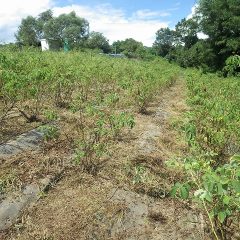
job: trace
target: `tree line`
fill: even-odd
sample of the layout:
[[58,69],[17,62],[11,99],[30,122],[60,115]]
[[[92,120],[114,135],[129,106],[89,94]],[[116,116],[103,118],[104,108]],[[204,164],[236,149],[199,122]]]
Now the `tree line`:
[[53,13],[51,10],[47,10],[47,11],[40,13],[37,17],[29,16],[23,19],[15,35],[18,45],[29,46],[39,47],[41,39],[45,39],[56,48],[62,48],[65,42],[67,41],[71,49],[87,48],[94,49],[98,49],[105,53],[112,53],[110,52],[123,53],[129,57],[137,57],[142,55],[146,48],[142,43],[130,38],[123,41],[117,41],[110,45],[108,40],[102,33],[98,32],[89,32],[89,23],[87,20],[76,15],[74,11],[68,14],[62,14],[57,17],[53,17]]
[[[86,48],[95,49],[99,49],[104,53],[124,53],[127,57],[134,58],[151,58],[156,55],[178,63],[181,67],[196,67],[201,68],[205,71],[216,71],[223,70],[229,72],[240,73],[240,0],[199,0],[194,13],[192,17],[187,19],[185,18],[177,23],[174,30],[167,28],[162,28],[157,31],[155,41],[152,47],[145,47],[142,43],[131,38],[121,41],[116,41],[110,46],[109,41],[102,33],[96,32],[89,32],[89,22],[85,19],[78,16],[73,12],[66,14],[62,14],[54,18],[52,11],[48,10],[40,14],[36,17],[29,16],[23,19],[15,36],[18,44],[29,46],[39,46],[40,39],[44,38],[61,48],[66,40],[72,49]],[[204,38],[199,37],[204,35]]]
[[[199,0],[194,13],[192,17],[188,19],[183,19],[177,23],[174,30],[170,30],[169,28],[161,28],[156,34],[156,40],[153,46],[158,55],[166,58],[170,61],[176,61],[181,67],[200,67],[206,71],[217,71],[226,69],[225,64],[232,65],[236,72],[240,72],[240,62],[239,58],[240,52],[240,0]],[[202,34],[205,38],[199,38]]]

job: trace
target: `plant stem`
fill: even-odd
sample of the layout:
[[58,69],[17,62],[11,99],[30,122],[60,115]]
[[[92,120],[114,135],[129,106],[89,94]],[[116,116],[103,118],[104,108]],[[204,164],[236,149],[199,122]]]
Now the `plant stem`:
[[203,201],[203,205],[206,212],[208,216],[211,226],[212,232],[213,232],[216,239],[217,240],[219,240],[219,237],[217,235],[216,231],[215,231],[213,222],[209,212],[207,208],[206,204],[204,200],[201,201]]

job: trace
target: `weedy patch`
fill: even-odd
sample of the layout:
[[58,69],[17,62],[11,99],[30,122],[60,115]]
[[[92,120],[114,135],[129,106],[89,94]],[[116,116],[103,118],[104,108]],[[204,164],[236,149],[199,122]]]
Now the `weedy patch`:
[[[185,133],[187,142],[189,146],[189,151],[188,156],[179,161],[172,161],[174,168],[181,169],[185,174],[185,179],[181,182],[176,182],[172,189],[171,195],[186,199],[191,199],[199,203],[209,222],[212,233],[212,237],[216,239],[229,239],[239,227],[238,225],[240,204],[239,200],[240,186],[240,159],[238,149],[240,133],[238,128],[239,124],[239,104],[236,103],[240,100],[239,89],[239,84],[234,78],[230,79],[222,79],[214,75],[201,75],[197,72],[193,71],[189,71],[188,80],[189,97],[188,102],[191,108],[187,115],[184,123],[182,129]],[[229,145],[235,145],[232,152],[226,151]]]
[[17,173],[11,172],[13,173],[8,173],[2,172],[0,178],[0,195],[3,195],[7,193],[8,192],[16,191],[21,189],[22,182],[21,182],[19,178],[16,174]]

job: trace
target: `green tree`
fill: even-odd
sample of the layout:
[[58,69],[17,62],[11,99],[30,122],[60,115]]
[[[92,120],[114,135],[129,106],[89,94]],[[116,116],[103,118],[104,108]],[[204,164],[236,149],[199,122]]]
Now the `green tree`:
[[[190,48],[188,49],[182,46],[177,46],[171,54],[172,59],[176,61],[181,67],[194,67],[203,69],[205,71],[210,71],[214,64],[215,55],[208,41],[204,40],[200,40]],[[209,66],[211,66],[211,67],[210,69]]]
[[40,41],[40,39],[44,37],[43,27],[49,20],[53,19],[53,14],[51,10],[47,10],[47,11],[40,13],[38,17],[35,18],[31,16],[29,16],[24,19],[22,19],[22,21],[15,36],[18,42],[24,45],[31,46],[38,46]]
[[114,52],[116,51],[118,53],[124,53],[127,57],[134,58],[139,57],[138,52],[139,52],[144,48],[143,43],[137,41],[132,38],[129,38],[122,41],[119,41],[119,40],[113,43],[112,46]]
[[198,22],[196,21],[192,18],[187,20],[185,18],[178,22],[175,28],[176,30],[176,36],[179,40],[179,44],[184,44],[184,46],[188,49],[192,47],[196,42],[197,44],[198,39],[197,35],[198,31]]
[[44,22],[45,23],[50,20],[53,19],[53,13],[51,9],[48,10],[39,14],[38,19],[40,21]]
[[60,16],[51,19],[45,24],[43,29],[45,38],[48,40],[58,42],[59,45],[63,45],[64,41],[67,40],[71,47],[78,47],[82,45],[84,41],[88,38],[89,32],[89,25],[88,21],[83,18],[78,17],[74,11],[68,14],[61,14]]
[[29,16],[24,19],[22,19],[21,24],[18,29],[17,33],[15,35],[17,42],[27,46],[38,46],[39,42],[39,37],[38,24],[36,18],[32,17],[33,16]]
[[156,34],[156,39],[153,45],[153,47],[158,55],[165,57],[168,53],[169,55],[170,51],[174,49],[174,46],[176,42],[176,34],[174,30],[170,30],[169,28],[162,28],[158,30]]
[[77,47],[82,44],[83,41],[87,39],[89,32],[89,23],[84,19],[77,16],[75,12],[72,12],[68,14],[63,14],[58,17],[53,17],[53,14],[51,10],[47,10],[47,11],[40,13],[38,17],[35,18],[31,16],[29,16],[22,20],[22,21],[15,36],[18,42],[24,45],[31,46],[38,46],[41,38],[45,38],[50,41],[54,41],[58,46],[63,46],[64,40],[68,41],[72,47]]
[[91,32],[89,35],[89,37],[86,43],[86,46],[91,49],[101,49],[104,53],[108,53],[111,52],[111,48],[109,42],[109,40],[104,37],[102,33],[96,32]]
[[43,32],[44,27],[48,21],[52,20],[53,18],[53,14],[52,10],[47,10],[47,11],[40,13],[36,21],[37,23],[37,27],[36,25],[37,34],[38,38],[44,38],[44,30]]
[[155,53],[152,47],[140,46],[139,46],[136,51],[136,53],[137,57],[142,59],[149,60],[153,59],[155,57]]
[[240,54],[240,0],[199,0],[199,5],[197,11],[198,15],[200,18],[200,26],[202,31],[209,36],[209,40],[215,53],[217,57],[215,60],[220,69],[223,66],[227,58],[233,54],[233,53]]

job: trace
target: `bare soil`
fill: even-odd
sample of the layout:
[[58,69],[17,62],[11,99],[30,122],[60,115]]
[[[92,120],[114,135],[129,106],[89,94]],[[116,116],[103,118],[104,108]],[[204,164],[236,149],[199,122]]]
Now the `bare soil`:
[[15,169],[23,182],[31,182],[46,175],[59,171],[63,173],[59,182],[50,189],[48,193],[43,195],[38,202],[24,213],[10,230],[0,233],[0,239],[7,240],[24,240],[28,239],[53,240],[94,239],[98,240],[113,239],[154,239],[158,240],[197,239],[211,239],[206,236],[203,216],[187,202],[181,202],[169,197],[170,187],[175,180],[181,178],[181,173],[167,169],[165,162],[170,159],[183,156],[188,149],[182,137],[174,127],[178,125],[183,114],[187,110],[184,81],[179,79],[173,86],[156,96],[156,100],[148,107],[148,115],[135,114],[136,126],[131,132],[125,132],[119,140],[112,147],[108,158],[97,175],[93,176],[82,172],[78,167],[74,167],[68,162],[72,152],[71,145],[65,135],[60,141],[43,146],[42,150],[27,152],[8,161],[3,167],[6,173],[10,169]]

